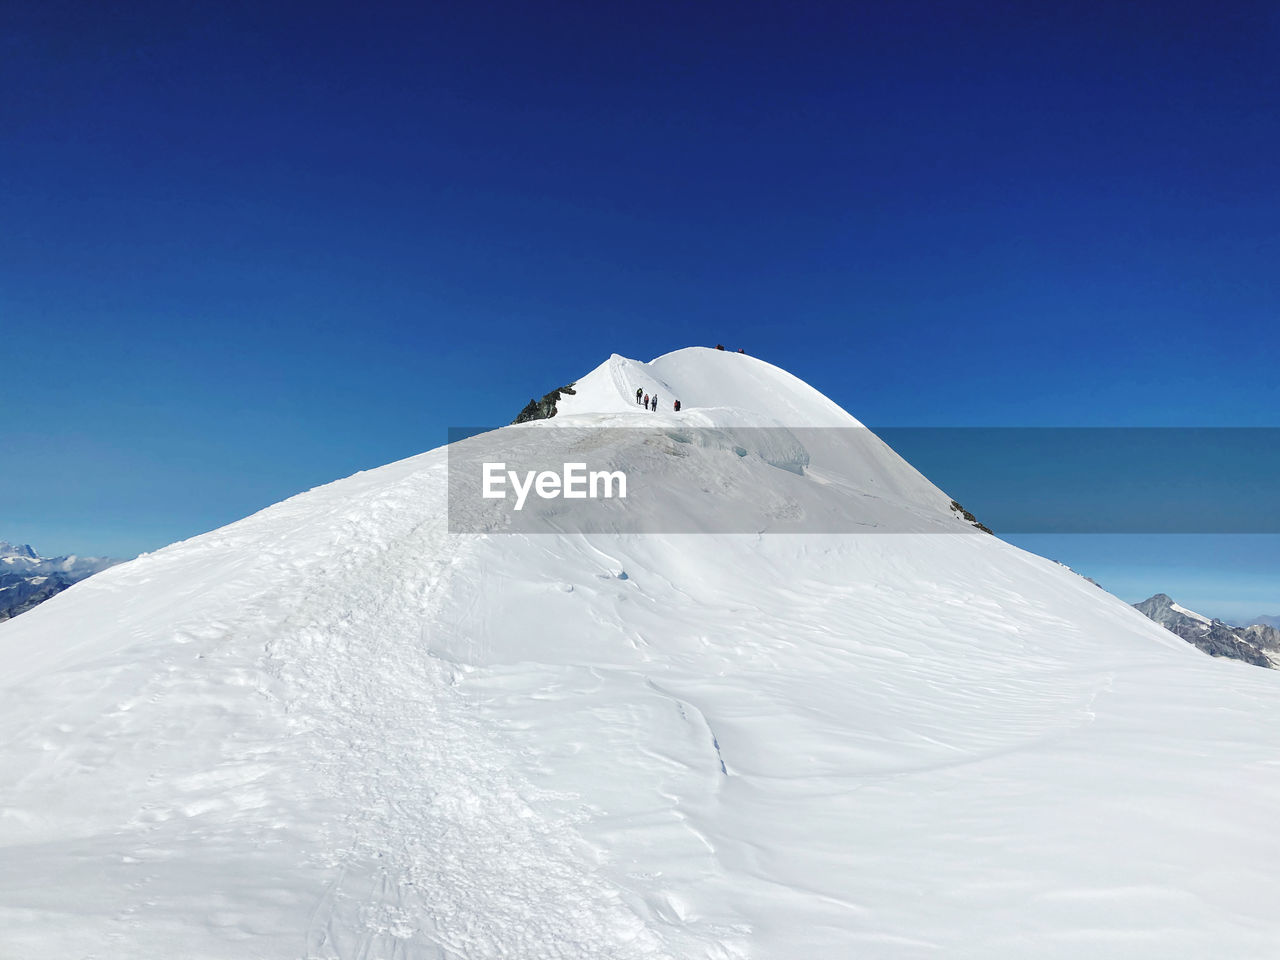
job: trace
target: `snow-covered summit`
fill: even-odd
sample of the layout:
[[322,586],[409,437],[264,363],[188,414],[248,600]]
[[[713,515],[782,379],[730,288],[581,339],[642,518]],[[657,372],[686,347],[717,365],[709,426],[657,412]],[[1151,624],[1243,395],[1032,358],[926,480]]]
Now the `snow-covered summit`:
[[0,540],[0,559],[28,559],[33,560],[37,558],[37,554],[29,544],[19,545]]
[[[644,363],[614,355],[555,397],[554,416],[518,425],[532,434],[504,431],[454,448],[454,463],[476,462],[474,482],[479,485],[479,462],[524,457],[531,461],[601,459],[641,481],[624,507],[578,529],[606,528],[627,532],[795,532],[869,530],[900,532],[974,531],[956,504],[868,429],[816,389],[782,369],[754,357],[705,348],[685,348]],[[484,510],[454,529],[490,529],[496,521]],[[534,518],[552,529],[565,529],[565,511],[557,504],[550,518]],[[518,530],[537,529],[526,512]],[[655,451],[665,446],[666,458],[655,458]],[[649,408],[636,398],[657,402]],[[581,509],[567,520],[583,518]]]
[[756,500],[869,519],[910,516],[923,532],[908,534],[451,534],[446,519],[448,450],[437,450],[311,490],[236,523],[100,573],[0,629],[0,956],[81,957],[598,958],[1031,957],[1270,957],[1280,934],[1274,804],[1280,796],[1280,675],[1205,656],[1069,570],[966,528],[927,481],[870,438],[841,453],[835,440],[870,435],[817,391],[753,357],[690,349],[644,364],[615,357],[579,380],[556,417],[495,432],[510,446],[565,443],[576,428],[637,423],[636,387],[683,402],[649,417],[713,428],[828,429],[799,472],[715,448],[680,457],[616,431],[598,442],[648,476],[715,468],[701,490],[653,508],[746,509],[742,477]]
[[575,394],[560,400],[560,417],[622,414],[629,418],[646,416],[647,411],[635,402],[636,389],[659,399],[658,414],[674,418],[673,401],[681,400],[681,421],[701,426],[802,427],[861,427],[857,420],[816,389],[782,369],[752,356],[701,347],[689,347],[663,355],[647,364],[614,355],[574,384]]

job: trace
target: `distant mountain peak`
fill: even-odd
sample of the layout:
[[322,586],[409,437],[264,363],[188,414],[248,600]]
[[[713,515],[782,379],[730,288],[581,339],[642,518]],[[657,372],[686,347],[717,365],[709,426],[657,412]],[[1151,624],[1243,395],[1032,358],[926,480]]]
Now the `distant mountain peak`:
[[34,607],[76,583],[121,561],[112,558],[82,557],[73,554],[54,558],[41,557],[29,544],[17,545],[0,540],[0,621],[7,620]]
[[1236,627],[1215,618],[1207,617],[1183,607],[1166,594],[1158,593],[1148,599],[1132,605],[1150,619],[1210,655],[1242,660],[1251,664],[1271,668],[1280,666],[1280,631],[1269,625]]
[[0,558],[11,557],[27,559],[38,559],[38,555],[29,544],[19,545],[0,540]]

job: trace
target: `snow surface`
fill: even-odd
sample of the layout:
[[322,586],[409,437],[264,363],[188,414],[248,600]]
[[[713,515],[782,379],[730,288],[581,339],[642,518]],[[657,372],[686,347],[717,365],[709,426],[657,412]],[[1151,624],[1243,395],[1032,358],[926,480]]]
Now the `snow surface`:
[[[440,449],[310,491],[229,526],[102,572],[0,628],[0,956],[20,958],[554,958],[1273,957],[1279,938],[1280,675],[1201,653],[1079,576],[957,522],[946,496],[863,430],[852,452],[818,451],[805,481],[837,509],[865,510],[872,525],[909,518],[922,532],[907,534],[450,534],[445,521],[446,450]],[[832,402],[781,370],[748,356],[690,348],[642,365],[616,356],[582,379],[555,419],[503,429],[512,443],[555,442],[565,425],[633,425],[644,417],[713,426],[858,426]],[[633,403],[636,386],[685,403],[682,413],[648,413]],[[738,460],[756,483],[799,484],[798,476]],[[730,485],[732,468],[711,449],[697,461]],[[635,454],[634,467],[685,470],[672,458]]]
[[1170,604],[1170,608],[1174,611],[1183,615],[1191,618],[1207,626],[1211,626],[1212,622],[1209,618],[1188,609],[1174,602]]

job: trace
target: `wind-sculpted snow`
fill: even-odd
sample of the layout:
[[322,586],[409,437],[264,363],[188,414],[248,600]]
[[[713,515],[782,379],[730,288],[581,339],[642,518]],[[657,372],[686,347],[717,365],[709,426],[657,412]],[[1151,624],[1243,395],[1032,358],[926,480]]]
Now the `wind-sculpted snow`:
[[[1274,813],[1280,794],[1280,686],[1274,673],[1206,657],[1072,572],[982,534],[450,533],[443,449],[313,490],[232,525],[102,573],[0,628],[8,668],[0,682],[0,957],[520,958],[1109,957],[1270,957],[1279,938]],[[642,373],[664,390],[717,382],[736,407],[687,389],[688,427],[805,427],[740,403],[760,396],[768,410],[835,418],[819,395],[751,357],[685,350],[649,365],[613,361],[585,379],[556,418],[502,431],[512,444],[647,415],[625,401]],[[867,475],[896,479],[893,503],[945,532],[950,500],[889,452],[872,464],[869,444],[821,485],[841,510]],[[791,485],[798,474],[766,465],[749,469]]]

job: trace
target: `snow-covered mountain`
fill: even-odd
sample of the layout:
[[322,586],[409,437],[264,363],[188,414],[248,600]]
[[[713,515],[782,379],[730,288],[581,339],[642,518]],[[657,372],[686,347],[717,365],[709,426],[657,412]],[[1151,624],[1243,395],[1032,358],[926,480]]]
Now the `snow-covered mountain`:
[[77,582],[119,562],[111,558],[68,556],[49,558],[40,557],[30,545],[16,545],[0,540],[0,622],[9,619],[36,606]]
[[1265,625],[1233,626],[1222,621],[1202,615],[1179,605],[1162,592],[1134,605],[1143,614],[1210,655],[1237,659],[1259,666],[1272,668],[1280,666],[1280,630]]
[[19,545],[0,540],[0,560],[9,560],[16,561],[21,560],[34,561],[38,559],[38,555],[30,545]]
[[[748,356],[689,348],[644,364],[613,356],[559,399],[557,415],[473,439],[551,458],[596,455],[669,495],[607,505],[620,530],[641,510],[647,532],[566,532],[562,502],[537,501],[543,532],[509,533],[483,503],[449,502],[449,450],[444,448],[306,492],[237,523],[107,570],[0,628],[0,956],[55,958],[679,958],[1272,957],[1279,935],[1280,674],[1206,656],[1069,570],[973,530],[937,489],[835,404],[786,372]],[[831,428],[810,447],[745,448],[735,430]],[[650,414],[634,404],[635,388],[683,402]],[[796,532],[805,520],[866,534]],[[688,442],[693,427],[724,435],[725,444]]]

